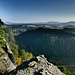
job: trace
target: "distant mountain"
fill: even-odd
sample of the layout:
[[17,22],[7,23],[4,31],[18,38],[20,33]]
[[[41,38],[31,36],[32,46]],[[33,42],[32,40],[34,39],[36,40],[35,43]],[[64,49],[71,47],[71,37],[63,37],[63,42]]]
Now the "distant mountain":
[[[75,21],[66,22],[60,23],[61,22],[49,21],[51,22],[46,22],[32,23],[18,23],[6,22],[7,25],[3,27],[5,28],[7,26],[11,26],[12,28],[12,32],[16,35],[18,35],[26,31],[36,29],[41,27],[42,28],[55,29],[59,29],[70,28],[75,29]],[[75,30],[74,33],[75,35]]]
[[49,21],[51,22],[40,22],[28,23],[17,23],[9,22],[5,22],[5,24],[17,24],[15,25],[20,24],[46,24],[59,25],[75,25],[75,21],[63,22],[64,23],[60,22],[62,23],[54,21]]
[[75,25],[75,21],[71,21],[66,23],[70,24],[68,25]]
[[5,24],[15,24],[12,22],[5,22]]
[[55,21],[52,21],[48,22],[48,24],[58,24],[60,23]]
[[67,23],[75,23],[75,21],[70,21]]

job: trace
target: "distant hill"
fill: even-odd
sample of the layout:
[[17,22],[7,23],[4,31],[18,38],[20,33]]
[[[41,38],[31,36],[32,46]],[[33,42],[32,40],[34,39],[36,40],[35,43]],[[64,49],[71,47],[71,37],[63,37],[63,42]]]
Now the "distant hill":
[[63,22],[50,21],[48,22],[40,22],[28,23],[19,23],[9,22],[5,22],[5,24],[66,24],[75,25],[75,21]]

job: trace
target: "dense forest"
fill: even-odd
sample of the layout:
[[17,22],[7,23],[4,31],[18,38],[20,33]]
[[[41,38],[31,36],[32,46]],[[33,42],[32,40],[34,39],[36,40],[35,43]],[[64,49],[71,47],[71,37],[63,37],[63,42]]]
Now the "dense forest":
[[41,28],[37,28],[39,29],[27,31],[17,36],[15,36],[17,42],[20,48],[24,48],[25,50],[33,53],[33,55],[38,56],[36,55],[44,54],[50,62],[54,63],[54,64],[59,66],[62,65],[66,66],[69,70],[73,72],[74,70],[75,72],[75,62],[74,57],[75,59],[75,53],[74,55],[75,51],[75,45],[74,47],[75,43],[75,35],[70,33],[65,32],[64,30],[51,29]]

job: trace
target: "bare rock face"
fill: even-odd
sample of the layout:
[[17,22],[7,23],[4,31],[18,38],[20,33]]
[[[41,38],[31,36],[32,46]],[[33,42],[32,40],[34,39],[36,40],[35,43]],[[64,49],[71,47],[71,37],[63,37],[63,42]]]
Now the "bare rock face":
[[65,75],[65,74],[61,72],[58,68],[51,63],[49,63],[45,57],[43,56],[45,55],[39,55],[41,56],[37,56],[37,57],[30,60],[26,62],[25,62],[14,70],[15,71],[10,72],[9,75]]
[[16,62],[15,57],[13,53],[10,49],[8,43],[6,43],[6,48],[8,49],[6,49],[9,57],[13,64],[16,66]]
[[[8,43],[6,43],[6,46],[5,51],[8,55],[8,56],[14,65],[16,66],[16,61],[13,53],[10,48]],[[7,41],[5,39],[2,40]]]
[[1,48],[0,46],[0,75],[2,74],[7,75],[9,74],[7,73],[15,69],[16,67],[16,63],[15,58],[12,52],[9,47],[8,43],[6,43],[6,48]]

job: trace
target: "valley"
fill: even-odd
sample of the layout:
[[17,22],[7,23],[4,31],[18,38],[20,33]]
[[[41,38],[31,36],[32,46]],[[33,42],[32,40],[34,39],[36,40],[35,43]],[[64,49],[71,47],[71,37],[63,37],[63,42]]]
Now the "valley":
[[75,59],[74,61],[75,55],[75,35],[70,32],[71,30],[68,31],[68,29],[62,29],[64,30],[58,29],[54,29],[42,28],[39,28],[30,30],[24,32],[19,35],[15,36],[17,43],[20,47],[22,49],[24,49],[29,52],[32,52],[34,56],[40,55],[43,54],[46,56],[49,61],[56,65],[64,65],[71,71],[75,71]]
[[49,61],[56,65],[60,66],[63,65],[68,68],[71,72],[74,72],[75,70],[75,58],[74,60],[75,56],[75,25],[74,27],[75,22],[60,23],[56,22],[58,23],[47,22],[49,23],[39,23],[23,24],[9,24],[11,25],[7,24],[3,26],[3,28],[7,28],[11,30],[15,36],[16,42],[19,46],[20,49],[24,49],[26,51],[30,52],[35,56],[44,54],[45,56],[48,60]]

